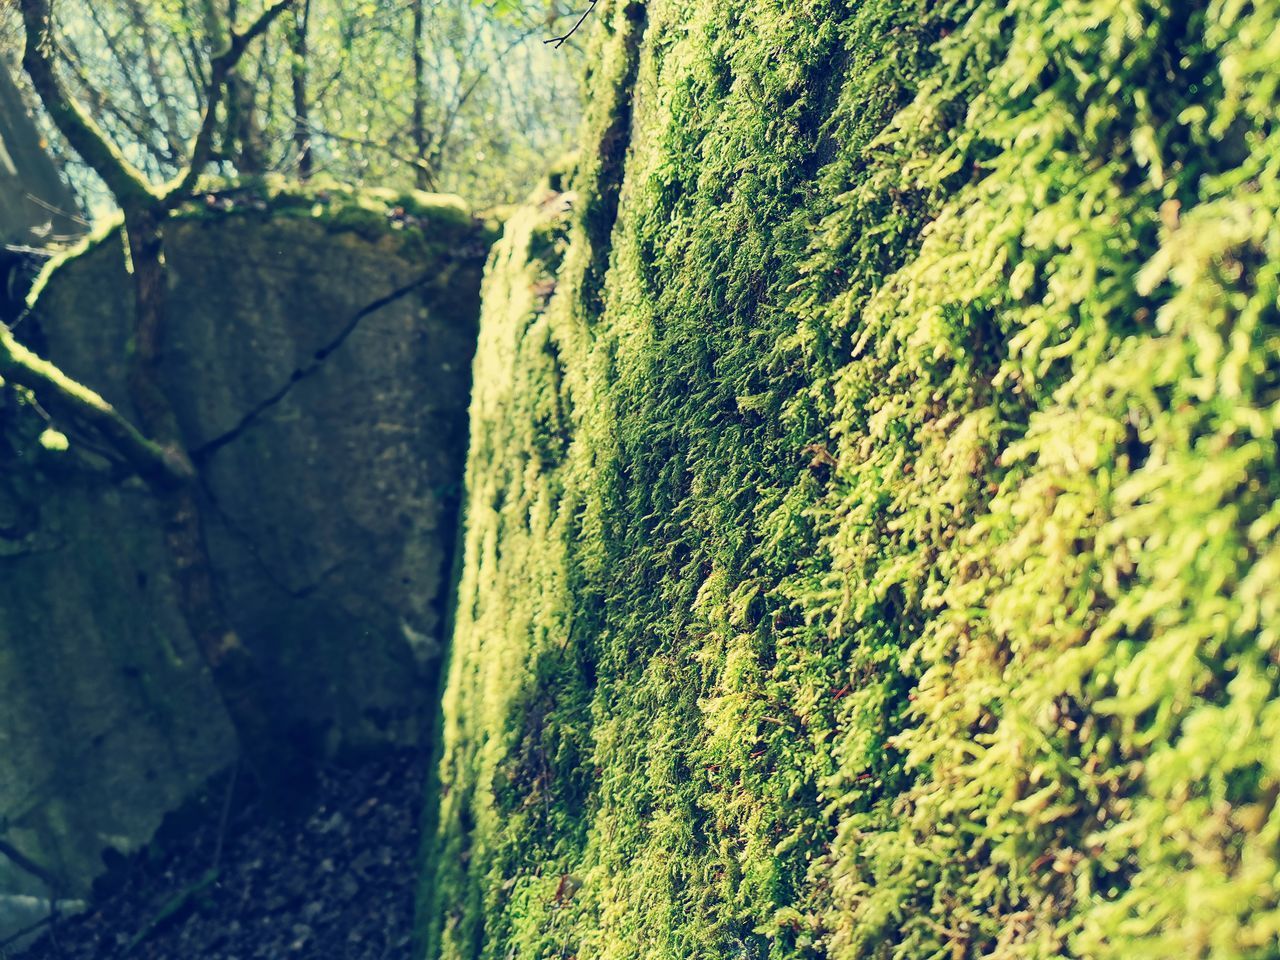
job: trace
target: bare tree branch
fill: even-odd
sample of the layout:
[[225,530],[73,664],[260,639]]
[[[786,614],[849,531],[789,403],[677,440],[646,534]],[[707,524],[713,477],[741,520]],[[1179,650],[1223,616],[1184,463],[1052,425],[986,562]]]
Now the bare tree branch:
[[30,935],[40,929],[55,922],[57,916],[51,913],[37,921],[15,932],[5,939],[0,941],[0,956],[8,956],[4,952],[6,948]]
[[75,150],[101,177],[123,208],[152,206],[157,198],[145,178],[106,137],[96,123],[61,86],[53,65],[54,46],[52,32],[50,0],[17,0],[22,14],[27,40],[22,63],[52,120]]
[[590,5],[568,32],[562,36],[548,39],[544,41],[544,44],[554,44],[555,48],[558,49],[563,46],[566,42],[576,34],[597,6],[598,0],[590,0]]
[[[80,87],[87,102],[87,113],[102,127],[110,127],[103,119],[109,117],[150,154],[154,166],[163,172],[163,164],[180,165],[185,158],[170,145],[156,140],[156,131],[148,128],[151,118],[129,110],[125,104],[116,102],[94,87],[86,74],[83,66],[85,59],[70,38],[64,37],[60,46],[63,58],[73,79]],[[138,90],[134,100],[134,106],[147,111],[147,105]],[[145,171],[139,168],[139,172],[145,176]]]
[[174,448],[166,448],[148,439],[112,406],[98,394],[68,377],[57,367],[33,353],[17,341],[7,327],[0,325],[0,375],[10,382],[31,390],[42,404],[51,408],[59,408],[90,425],[142,476],[183,483],[195,478],[194,469],[185,454]]
[[211,60],[208,92],[203,119],[192,148],[190,164],[184,174],[166,189],[163,195],[164,204],[169,208],[178,205],[188,197],[211,157],[217,110],[223,98],[228,78],[252,42],[267,30],[278,17],[293,4],[294,0],[278,0],[269,5],[245,31],[231,31],[228,46]]
[[[432,165],[424,158],[405,153],[395,148],[395,143],[406,138],[406,131],[398,131],[384,141],[349,136],[328,131],[308,120],[306,126],[309,136],[353,145],[376,151],[419,172],[428,179],[427,190],[435,186],[435,171]],[[299,117],[291,115],[295,123],[301,122]]]
[[159,107],[165,120],[164,136],[172,153],[176,154],[180,152],[177,148],[181,141],[181,126],[173,98],[170,93],[167,80],[156,51],[156,44],[151,26],[139,0],[128,0],[127,5],[131,20],[140,37],[149,76],[157,97]]
[[42,881],[49,889],[51,893],[56,892],[59,886],[55,877],[46,869],[32,860],[6,841],[0,839],[0,854],[2,854],[22,870]]
[[435,170],[439,167],[456,122],[467,102],[494,68],[535,32],[537,28],[530,28],[513,39],[497,57],[490,60],[475,76],[450,107],[434,142],[430,167]]

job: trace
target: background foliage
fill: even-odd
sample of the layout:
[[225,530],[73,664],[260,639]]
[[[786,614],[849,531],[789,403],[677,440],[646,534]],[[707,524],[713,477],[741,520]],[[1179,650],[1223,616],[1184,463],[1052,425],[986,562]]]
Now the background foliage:
[[1280,929],[1280,743],[1277,460],[1280,257],[1280,6],[1240,0],[760,1],[614,0],[601,6],[584,148],[569,196],[548,189],[514,220],[491,262],[474,397],[466,552],[445,711],[437,874],[424,894],[434,957],[723,958],[1273,958]]
[[[310,174],[301,156],[310,147],[314,172],[345,183],[400,188],[412,186],[461,194],[480,207],[519,199],[562,151],[578,116],[580,51],[575,43],[556,50],[541,43],[571,22],[572,6],[555,0],[523,5],[476,0],[300,0],[250,52],[238,70],[222,125],[217,171],[226,177],[278,173],[296,178]],[[65,82],[132,161],[156,180],[172,177],[181,165],[199,118],[210,56],[222,47],[228,23],[247,24],[263,7],[261,0],[99,0],[93,4],[62,0],[54,5]],[[96,203],[105,199],[91,172],[51,134],[51,143],[65,155],[74,181]],[[0,49],[22,51],[21,31],[15,11],[7,4],[0,13]]]

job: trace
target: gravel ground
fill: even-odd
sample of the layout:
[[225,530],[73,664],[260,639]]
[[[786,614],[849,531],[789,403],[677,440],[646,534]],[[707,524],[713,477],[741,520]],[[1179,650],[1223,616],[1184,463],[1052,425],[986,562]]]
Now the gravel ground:
[[413,955],[411,940],[425,762],[420,755],[400,753],[353,769],[324,769],[309,813],[290,820],[270,819],[252,802],[228,819],[215,809],[165,855],[143,853],[116,867],[116,891],[95,901],[87,913],[63,920],[20,956],[25,960],[246,960],[285,958],[310,960],[406,960]]

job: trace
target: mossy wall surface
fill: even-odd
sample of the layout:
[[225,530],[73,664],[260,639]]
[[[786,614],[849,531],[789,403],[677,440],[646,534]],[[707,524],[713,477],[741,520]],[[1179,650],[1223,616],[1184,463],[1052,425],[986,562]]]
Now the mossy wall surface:
[[489,265],[473,399],[465,552],[447,691],[435,869],[423,892],[430,958],[911,958],[1274,958],[1280,926],[1280,563],[1277,438],[1280,421],[1280,5],[1232,0],[750,2],[601,3],[587,127],[571,194],[549,191],[512,220]]

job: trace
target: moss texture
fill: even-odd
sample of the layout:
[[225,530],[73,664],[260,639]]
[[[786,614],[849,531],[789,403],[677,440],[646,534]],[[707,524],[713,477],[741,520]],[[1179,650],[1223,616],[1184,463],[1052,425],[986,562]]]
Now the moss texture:
[[490,262],[473,400],[465,556],[445,710],[436,873],[425,897],[431,958],[1196,958],[1274,958],[1279,927],[1280,560],[1277,453],[1280,248],[1280,6],[1234,0],[845,2],[604,3],[577,194],[545,197],[516,217]]

